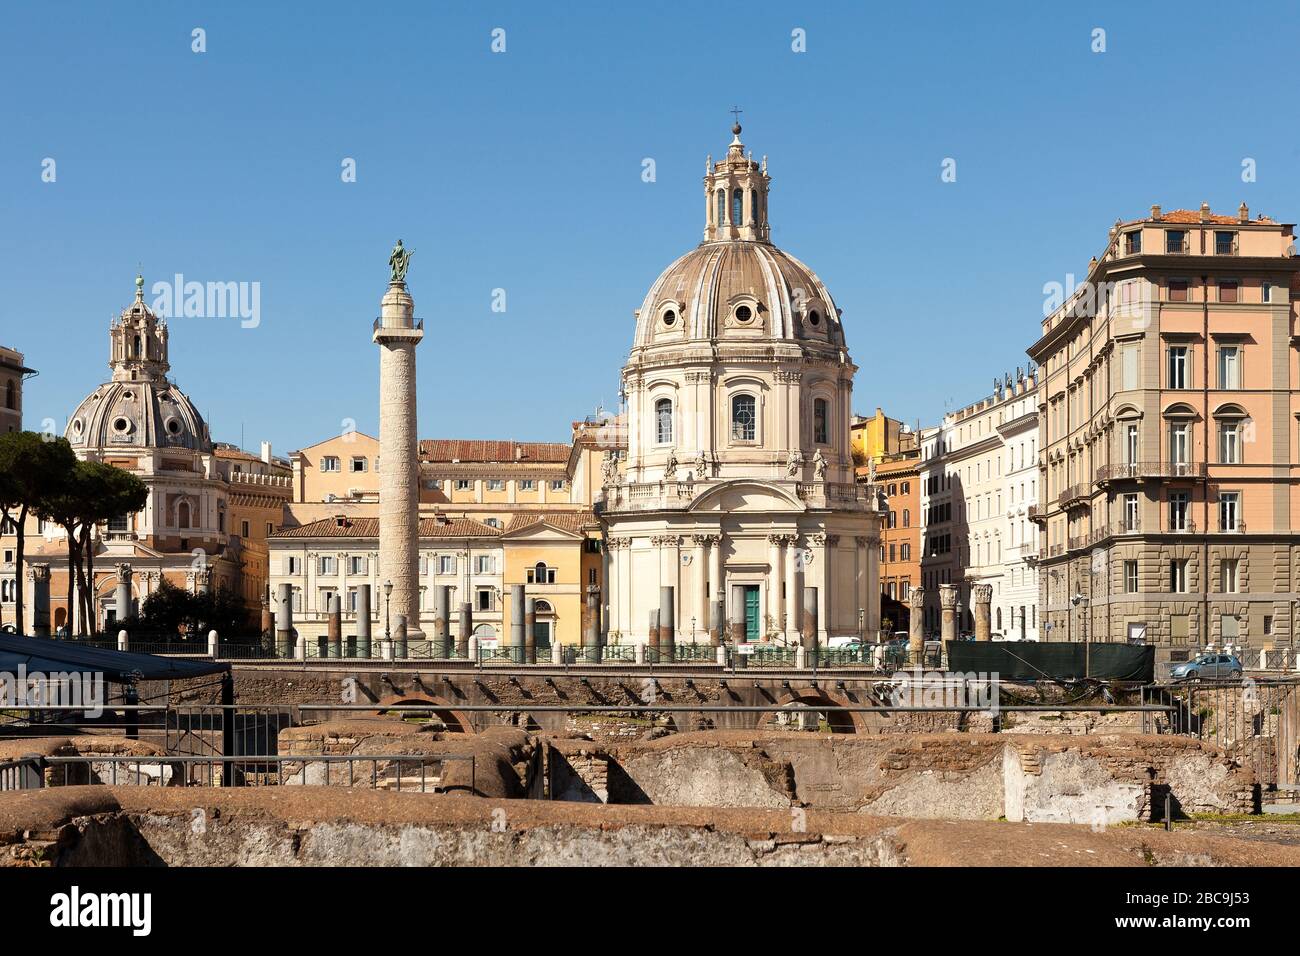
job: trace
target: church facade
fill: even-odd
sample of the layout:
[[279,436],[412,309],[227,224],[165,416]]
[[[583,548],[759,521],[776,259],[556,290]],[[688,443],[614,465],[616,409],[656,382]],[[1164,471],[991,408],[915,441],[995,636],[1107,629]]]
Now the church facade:
[[745,641],[796,642],[801,631],[804,588],[815,589],[818,641],[860,633],[874,638],[879,628],[878,570],[881,510],[873,488],[856,482],[850,435],[852,383],[856,368],[849,356],[838,308],[815,272],[770,242],[767,164],[746,155],[738,123],[724,159],[706,164],[704,241],[663,270],[637,312],[635,339],[622,374],[627,442],[625,455],[608,454],[598,511],[605,535],[607,584],[603,628],[608,643],[645,643],[664,587],[671,587],[677,641],[707,640],[710,629],[743,619]]

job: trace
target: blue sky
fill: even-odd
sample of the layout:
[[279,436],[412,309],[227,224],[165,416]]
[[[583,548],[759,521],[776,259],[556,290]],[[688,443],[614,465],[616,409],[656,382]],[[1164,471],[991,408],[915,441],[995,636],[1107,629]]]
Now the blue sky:
[[[661,269],[701,239],[704,155],[724,153],[733,103],[742,106],[745,144],[770,160],[774,241],[816,269],[841,308],[857,374],[854,409],[927,422],[986,393],[994,376],[1022,364],[1037,334],[1045,283],[1082,273],[1115,218],[1140,216],[1151,204],[1232,211],[1240,203],[1288,222],[1300,217],[1293,71],[1298,20],[1295,4],[671,4],[60,3],[7,3],[0,12],[0,337],[42,373],[28,383],[27,426],[65,417],[107,374],[107,321],[130,300],[138,263],[147,278],[261,283],[261,325],[245,329],[234,319],[173,319],[172,372],[208,418],[218,441],[271,442],[282,452],[337,433],[344,419],[377,433],[377,349],[368,341],[396,237],[415,250],[408,281],[427,332],[419,354],[421,436],[567,440],[570,421],[617,402],[618,372],[631,341],[634,310]],[[344,157],[357,160],[357,183],[340,181]],[[207,53],[191,52],[193,28],[206,30]],[[506,53],[491,53],[492,29],[506,30]],[[941,162],[956,159],[957,182],[941,182]],[[57,182],[40,181],[44,158],[56,160]],[[791,51],[793,29],[806,30],[807,53]],[[1091,52],[1093,28],[1106,30],[1106,52]],[[1256,161],[1257,182],[1242,182],[1242,159]],[[656,160],[656,182],[641,181],[644,158]],[[506,289],[506,312],[491,311],[495,288]]]

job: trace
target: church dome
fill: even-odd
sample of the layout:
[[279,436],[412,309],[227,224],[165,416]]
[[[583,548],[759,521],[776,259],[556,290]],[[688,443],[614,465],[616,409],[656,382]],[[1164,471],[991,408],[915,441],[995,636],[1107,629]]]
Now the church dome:
[[766,159],[759,163],[745,153],[737,123],[726,157],[717,163],[707,160],[704,181],[706,211],[704,242],[672,263],[653,284],[638,312],[634,347],[678,344],[695,340],[758,339],[803,341],[838,347],[845,346],[839,313],[825,286],[809,267],[770,243],[768,196],[770,185]]
[[826,287],[809,267],[768,242],[753,240],[706,241],[671,264],[652,285],[638,313],[635,346],[648,346],[700,339],[758,338],[820,342],[841,347],[845,345],[839,314]]
[[112,378],[83,400],[70,417],[65,436],[76,449],[100,450],[179,447],[201,452],[213,450],[208,427],[188,396],[165,377],[168,369],[168,334],[165,320],[156,315],[143,301],[143,279],[137,276],[135,301],[114,320],[110,329]]

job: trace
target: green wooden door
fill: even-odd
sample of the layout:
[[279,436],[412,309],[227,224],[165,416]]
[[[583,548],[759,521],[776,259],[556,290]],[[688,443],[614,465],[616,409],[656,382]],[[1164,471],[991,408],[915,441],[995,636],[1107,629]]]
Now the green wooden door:
[[748,585],[744,587],[745,610],[746,640],[751,641],[760,640],[760,622],[759,587],[755,585]]

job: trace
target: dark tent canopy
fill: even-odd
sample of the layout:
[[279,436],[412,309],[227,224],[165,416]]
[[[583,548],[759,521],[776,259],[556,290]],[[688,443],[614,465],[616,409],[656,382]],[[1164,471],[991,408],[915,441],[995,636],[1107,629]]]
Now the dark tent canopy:
[[176,680],[228,672],[231,665],[210,660],[180,659],[85,646],[77,642],[30,638],[0,633],[0,672],[15,674],[22,665],[28,673],[78,672],[102,675],[105,682],[126,683],[141,680]]

